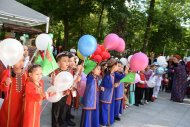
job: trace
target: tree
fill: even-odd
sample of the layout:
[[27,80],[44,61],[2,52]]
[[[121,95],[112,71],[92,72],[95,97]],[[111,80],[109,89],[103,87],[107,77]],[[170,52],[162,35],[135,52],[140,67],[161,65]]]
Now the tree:
[[142,51],[145,52],[148,46],[148,43],[150,35],[150,31],[153,18],[154,12],[155,0],[151,0],[150,3],[150,5],[148,13],[148,18],[146,19],[148,19],[146,28],[144,38],[143,48]]

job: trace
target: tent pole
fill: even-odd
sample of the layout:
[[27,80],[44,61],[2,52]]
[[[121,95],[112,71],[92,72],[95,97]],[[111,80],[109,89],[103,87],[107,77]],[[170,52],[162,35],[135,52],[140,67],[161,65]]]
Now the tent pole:
[[50,19],[51,18],[47,17],[46,28],[46,33],[48,33],[49,29],[49,23]]

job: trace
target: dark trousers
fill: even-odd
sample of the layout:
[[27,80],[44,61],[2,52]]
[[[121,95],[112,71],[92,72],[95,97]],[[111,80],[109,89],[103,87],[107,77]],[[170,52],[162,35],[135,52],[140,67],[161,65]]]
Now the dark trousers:
[[66,114],[66,121],[67,121],[71,119],[71,114],[72,102],[71,105],[66,105],[67,108],[65,109],[67,109]]
[[135,104],[140,104],[141,102],[142,97],[143,99],[144,88],[136,87],[135,92]]
[[145,94],[144,99],[148,101],[149,101],[149,94],[150,88],[145,88]]
[[149,96],[148,101],[151,101],[153,93],[153,89],[155,88],[149,88]]
[[67,109],[66,104],[66,98],[68,97],[64,96],[66,97],[62,97],[61,100],[55,103],[52,103],[52,127],[64,127],[64,124],[66,127],[66,109],[67,111],[66,107]]

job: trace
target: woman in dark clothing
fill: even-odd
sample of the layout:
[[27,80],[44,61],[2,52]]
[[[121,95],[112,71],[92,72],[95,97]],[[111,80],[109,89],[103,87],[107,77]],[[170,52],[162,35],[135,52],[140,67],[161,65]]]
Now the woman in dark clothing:
[[176,102],[183,102],[184,97],[185,99],[185,95],[187,84],[187,74],[185,69],[185,65],[181,64],[180,59],[181,61],[181,57],[179,55],[175,55],[173,58],[174,66],[174,71],[173,84],[171,94],[171,100],[175,101]]

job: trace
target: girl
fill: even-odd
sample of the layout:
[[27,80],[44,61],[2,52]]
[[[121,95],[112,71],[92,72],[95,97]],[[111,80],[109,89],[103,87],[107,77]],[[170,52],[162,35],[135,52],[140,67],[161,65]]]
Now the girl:
[[[115,120],[116,120],[120,121],[119,114],[119,113],[122,114],[123,105],[124,89],[124,83],[120,83],[120,81],[123,77],[124,79],[125,74],[124,73],[124,67],[120,61],[118,63],[118,71],[114,73],[115,75],[115,82],[114,80],[115,84],[115,89],[114,87],[115,95],[115,104],[114,109],[115,107],[114,112],[114,116]],[[128,67],[126,67],[125,73],[128,73]]]
[[25,91],[25,95],[24,112],[23,127],[40,127],[40,117],[41,107],[43,99],[44,99],[50,96],[53,96],[54,93],[44,93],[44,82],[41,80],[42,76],[42,69],[40,65],[34,65],[28,70],[29,76],[29,78],[27,82],[26,81]]
[[114,106],[115,102],[114,89],[114,71],[115,73],[118,69],[118,63],[114,58],[110,58],[112,59],[108,60],[108,69],[105,75],[102,80],[101,86],[103,89],[104,90],[100,92],[100,125],[105,126],[109,126],[114,123]]
[[23,72],[24,60],[24,58],[23,58],[16,64],[15,64],[11,70],[11,71],[8,69],[3,71],[2,76],[0,80],[0,85],[1,91],[2,91],[7,94],[6,95],[0,111],[0,126],[3,127],[20,127],[22,126],[23,112],[23,99],[25,87],[25,83],[27,78],[27,76],[26,72]]
[[99,127],[99,94],[98,81],[97,77],[100,75],[101,69],[99,65],[97,65],[87,77],[86,87],[83,98],[82,102],[83,104],[83,108],[81,121],[80,126],[83,127]]

